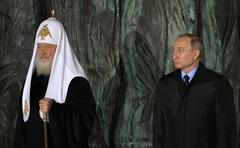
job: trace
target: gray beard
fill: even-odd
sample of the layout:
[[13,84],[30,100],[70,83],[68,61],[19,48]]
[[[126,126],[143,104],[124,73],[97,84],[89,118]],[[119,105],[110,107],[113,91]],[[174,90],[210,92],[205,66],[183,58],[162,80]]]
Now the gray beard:
[[36,72],[38,76],[41,75],[45,75],[46,76],[50,74],[52,65],[52,61],[42,62],[41,59],[39,59],[38,55],[36,58]]

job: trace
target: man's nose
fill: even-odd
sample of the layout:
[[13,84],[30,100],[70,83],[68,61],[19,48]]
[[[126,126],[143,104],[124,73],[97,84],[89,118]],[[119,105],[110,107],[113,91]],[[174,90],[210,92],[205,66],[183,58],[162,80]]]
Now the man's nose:
[[172,58],[175,59],[177,58],[177,56],[176,52],[173,52],[172,54]]
[[39,50],[41,55],[45,55],[47,53],[45,49],[41,49]]

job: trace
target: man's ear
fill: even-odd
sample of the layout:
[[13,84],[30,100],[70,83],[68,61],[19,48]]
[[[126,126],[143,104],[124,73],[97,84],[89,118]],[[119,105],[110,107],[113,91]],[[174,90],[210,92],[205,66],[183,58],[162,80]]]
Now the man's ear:
[[200,49],[196,48],[195,50],[194,48],[194,53],[193,57],[195,60],[199,58],[200,56]]

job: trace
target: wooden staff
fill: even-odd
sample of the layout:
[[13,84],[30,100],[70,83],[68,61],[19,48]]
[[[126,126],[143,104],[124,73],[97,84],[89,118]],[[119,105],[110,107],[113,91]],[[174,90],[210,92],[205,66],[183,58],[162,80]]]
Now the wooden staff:
[[43,117],[44,129],[44,147],[47,148],[48,148],[48,138],[47,127],[48,117],[48,113],[43,113]]
[[[45,112],[41,114],[44,116],[43,117],[44,129],[44,147],[47,148],[48,148],[48,133],[47,122],[49,122],[48,119],[48,114],[49,113]],[[55,10],[51,10],[51,14],[53,18],[55,14]]]

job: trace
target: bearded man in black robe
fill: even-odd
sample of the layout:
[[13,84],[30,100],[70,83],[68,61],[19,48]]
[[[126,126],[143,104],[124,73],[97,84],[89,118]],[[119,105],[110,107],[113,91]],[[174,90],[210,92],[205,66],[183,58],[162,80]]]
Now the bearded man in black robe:
[[153,122],[153,142],[154,148],[233,148],[237,148],[236,144],[236,119],[233,94],[233,91],[231,86],[227,79],[223,76],[206,68],[200,60],[203,48],[203,43],[198,37],[193,34],[186,33],[181,35],[177,38],[173,47],[173,63],[177,70],[166,75],[161,78],[157,86],[154,105]]
[[[83,69],[70,46],[67,36],[62,24],[56,19],[56,18],[51,17],[41,23],[37,32],[35,41],[33,54],[23,90],[22,97],[20,102],[18,118],[16,127],[15,142],[15,148],[44,148],[46,139],[47,137],[47,146],[50,148],[88,148],[88,140],[94,120],[96,114],[95,109],[96,104],[90,86]],[[47,135],[44,134],[43,114],[47,119]]]

